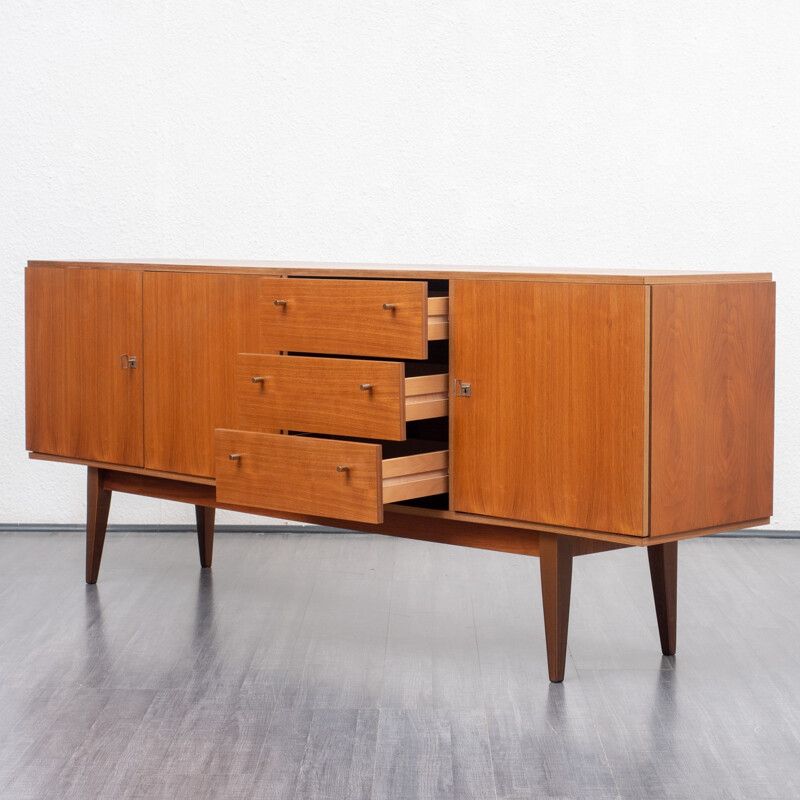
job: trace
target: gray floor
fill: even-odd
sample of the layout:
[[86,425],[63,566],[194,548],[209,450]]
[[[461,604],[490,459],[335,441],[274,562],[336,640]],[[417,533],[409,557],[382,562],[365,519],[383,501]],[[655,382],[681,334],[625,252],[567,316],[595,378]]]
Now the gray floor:
[[110,533],[98,586],[83,585],[83,537],[75,533],[0,533],[0,797],[5,798],[486,798],[775,798],[787,800],[800,794],[800,540],[706,539],[681,544],[678,656],[668,660],[660,655],[644,550],[626,550],[576,560],[567,675],[562,686],[547,682],[537,560],[359,534],[218,533],[213,571],[199,570],[194,537],[188,533]]

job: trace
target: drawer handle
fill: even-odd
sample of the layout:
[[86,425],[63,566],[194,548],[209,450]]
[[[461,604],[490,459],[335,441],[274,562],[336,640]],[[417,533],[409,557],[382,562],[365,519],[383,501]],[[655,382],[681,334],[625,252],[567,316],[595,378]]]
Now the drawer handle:
[[285,300],[276,299],[273,301],[275,306],[285,306],[287,305],[287,301]]
[[264,383],[265,379],[265,377],[261,376],[256,376],[251,378],[251,382],[254,384],[260,383]]
[[365,383],[360,385],[360,387],[359,387],[361,391],[370,391],[373,389],[373,385],[369,383]]
[[241,454],[237,453],[230,453],[228,457],[230,461],[240,460],[241,458]]
[[349,466],[344,465],[340,465],[336,467],[336,471],[341,473],[344,472],[348,472],[350,468],[349,467]]
[[383,303],[382,307],[384,311],[385,310],[395,311],[396,309],[396,305],[391,303]]

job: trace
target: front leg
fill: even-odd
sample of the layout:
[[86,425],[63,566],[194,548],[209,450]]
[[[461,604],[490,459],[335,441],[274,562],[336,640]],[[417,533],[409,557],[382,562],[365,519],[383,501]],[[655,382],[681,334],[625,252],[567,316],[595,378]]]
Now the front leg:
[[215,512],[215,508],[195,505],[200,563],[203,568],[211,567],[212,561],[214,534]]
[[540,533],[539,537],[540,565],[546,641],[549,675],[551,682],[563,682],[565,672],[572,572],[573,544],[571,537],[552,533]]
[[676,650],[677,569],[678,541],[648,547],[648,556],[658,625],[663,655],[673,655]]
[[87,514],[86,537],[86,582],[93,585],[97,582],[106,533],[112,493],[103,487],[103,471],[95,467],[89,467],[87,481]]

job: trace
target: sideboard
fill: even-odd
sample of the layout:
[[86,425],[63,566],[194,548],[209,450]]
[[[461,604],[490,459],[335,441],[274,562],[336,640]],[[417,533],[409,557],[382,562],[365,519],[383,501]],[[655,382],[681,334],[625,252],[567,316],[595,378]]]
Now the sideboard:
[[564,271],[260,262],[137,262],[29,261],[26,273],[26,446],[32,457],[87,466],[86,582],[98,579],[112,492],[121,491],[194,504],[201,566],[211,566],[216,507],[349,529],[539,557],[550,680],[564,680],[573,557],[624,547],[647,547],[662,653],[675,653],[678,540],[765,524],[772,513],[775,287],[769,273]]

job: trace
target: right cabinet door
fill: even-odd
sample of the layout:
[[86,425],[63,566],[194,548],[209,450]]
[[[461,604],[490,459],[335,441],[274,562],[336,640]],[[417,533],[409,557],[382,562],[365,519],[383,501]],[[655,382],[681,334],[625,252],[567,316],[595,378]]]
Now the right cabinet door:
[[648,425],[645,376],[649,325],[646,286],[634,285],[453,280],[451,284],[451,337],[453,378],[470,385],[470,395],[453,398],[452,489],[454,510],[564,527],[646,536],[645,444]]

